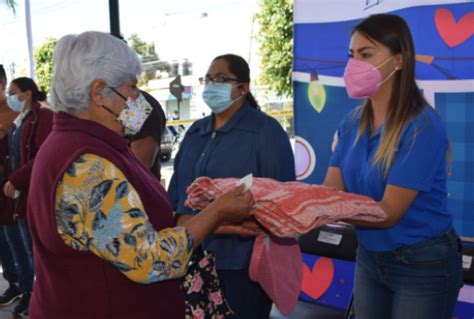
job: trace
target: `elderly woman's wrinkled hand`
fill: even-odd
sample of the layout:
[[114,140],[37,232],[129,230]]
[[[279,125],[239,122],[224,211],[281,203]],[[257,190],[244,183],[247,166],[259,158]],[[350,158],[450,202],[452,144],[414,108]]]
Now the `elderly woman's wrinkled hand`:
[[244,184],[218,197],[212,205],[220,211],[219,215],[221,224],[237,224],[249,217],[251,208],[252,208],[254,202],[253,197],[250,191],[244,191]]

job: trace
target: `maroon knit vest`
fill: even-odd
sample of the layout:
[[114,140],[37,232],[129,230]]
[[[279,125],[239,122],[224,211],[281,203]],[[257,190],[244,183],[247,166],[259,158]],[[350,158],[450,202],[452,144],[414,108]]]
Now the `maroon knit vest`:
[[96,154],[114,163],[124,174],[137,191],[140,197],[150,221],[157,230],[172,226],[172,211],[165,191],[149,171],[135,157],[128,146],[127,140],[97,123],[80,119],[63,113],[55,114],[53,130],[42,146],[36,157],[30,185],[28,216],[33,240],[36,277],[30,308],[31,319],[130,319],[134,318],[167,319],[184,319],[184,302],[180,290],[180,280],[172,280],[145,285],[135,283],[128,279],[112,264],[89,252],[79,252],[67,246],[58,234],[55,216],[55,192],[57,184],[68,167],[81,155],[88,153]]

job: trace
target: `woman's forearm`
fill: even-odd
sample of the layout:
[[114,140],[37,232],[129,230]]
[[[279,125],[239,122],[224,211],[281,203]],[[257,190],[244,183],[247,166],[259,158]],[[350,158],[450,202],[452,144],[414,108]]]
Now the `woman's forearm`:
[[211,205],[202,211],[197,215],[193,216],[185,215],[181,215],[177,221],[177,225],[185,227],[191,235],[193,239],[193,244],[194,248],[200,245],[203,239],[209,235],[215,232],[219,225],[219,212],[215,205]]

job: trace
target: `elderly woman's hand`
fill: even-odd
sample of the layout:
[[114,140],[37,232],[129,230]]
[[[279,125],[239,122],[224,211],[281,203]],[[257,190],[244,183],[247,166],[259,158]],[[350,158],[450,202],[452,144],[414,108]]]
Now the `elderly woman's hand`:
[[12,198],[16,197],[15,196],[15,192],[16,190],[12,183],[9,181],[4,185],[4,189],[3,190],[6,196]]
[[235,224],[239,223],[248,217],[249,217],[251,208],[252,208],[254,202],[253,197],[250,191],[244,192],[245,186],[241,185],[217,198],[211,205],[220,212],[219,217],[220,224]]
[[192,218],[186,218],[181,222],[177,222],[182,226],[186,227],[193,239],[193,246],[197,247],[205,237],[215,232],[220,226],[232,224],[234,225],[239,224],[247,218],[249,217],[253,202],[253,195],[248,191],[244,192],[244,185],[242,185],[217,198],[213,203]]

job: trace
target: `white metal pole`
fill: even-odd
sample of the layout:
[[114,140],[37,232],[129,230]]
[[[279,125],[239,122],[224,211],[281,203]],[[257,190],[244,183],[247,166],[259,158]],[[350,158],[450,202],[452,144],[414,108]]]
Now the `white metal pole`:
[[33,36],[32,32],[31,15],[30,4],[30,0],[25,0],[25,11],[26,29],[27,33],[28,49],[29,65],[29,69],[30,77],[35,80],[35,67],[34,62],[33,41]]

